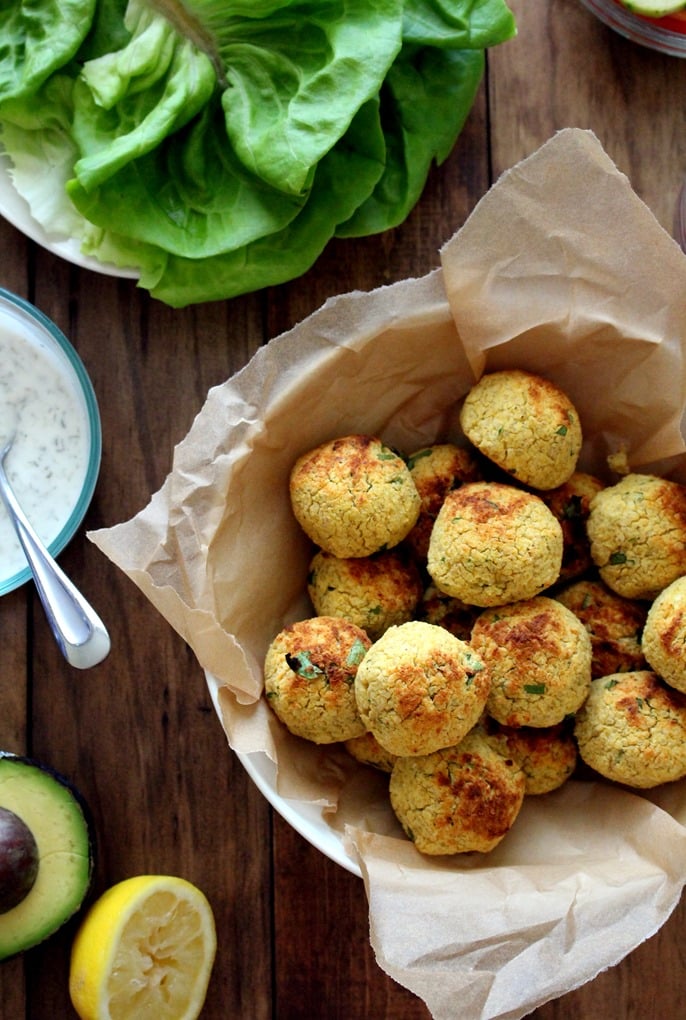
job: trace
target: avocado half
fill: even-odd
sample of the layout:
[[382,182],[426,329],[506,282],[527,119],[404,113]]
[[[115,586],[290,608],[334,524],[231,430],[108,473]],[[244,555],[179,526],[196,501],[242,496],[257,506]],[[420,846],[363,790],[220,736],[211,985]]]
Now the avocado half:
[[66,778],[45,764],[10,752],[0,751],[0,807],[12,812],[23,822],[33,835],[38,851],[38,866],[33,883],[21,902],[0,914],[0,960],[6,959],[42,942],[55,932],[79,910],[90,887],[93,872],[94,842],[86,804],[80,794]]

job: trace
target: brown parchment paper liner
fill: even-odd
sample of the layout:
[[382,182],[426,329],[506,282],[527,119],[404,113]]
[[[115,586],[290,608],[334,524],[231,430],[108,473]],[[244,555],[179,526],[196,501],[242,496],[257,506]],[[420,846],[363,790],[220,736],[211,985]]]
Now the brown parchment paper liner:
[[686,787],[679,782],[645,797],[599,783],[572,782],[550,796],[528,798],[512,831],[491,855],[423,859],[401,835],[387,804],[384,777],[358,766],[339,750],[316,748],[283,732],[260,697],[262,660],[269,641],[287,621],[312,614],[303,592],[311,550],[289,513],[287,475],[297,455],[325,439],[351,432],[373,432],[407,452],[438,438],[458,438],[456,404],[485,368],[523,367],[548,375],[569,391],[586,429],[581,467],[605,473],[606,454],[625,448],[633,469],[666,471],[686,481],[681,419],[686,403],[686,260],[589,132],[567,128],[499,180],[440,254],[442,266],[425,277],[329,300],[319,311],[260,350],[242,371],[210,392],[188,435],[174,451],[173,466],[163,487],[134,519],[89,536],[139,587],[192,648],[204,670],[229,743],[247,762],[260,761],[258,781],[270,798],[286,797],[279,807],[308,838],[363,876],[370,909],[370,937],[380,966],[424,999],[436,1020],[516,1019],[610,967],[661,926],[679,900],[686,871]]

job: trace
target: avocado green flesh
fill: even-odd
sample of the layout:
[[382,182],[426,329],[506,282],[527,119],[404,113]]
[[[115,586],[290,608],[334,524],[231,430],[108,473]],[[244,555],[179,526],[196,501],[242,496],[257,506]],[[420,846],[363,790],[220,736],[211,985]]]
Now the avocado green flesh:
[[63,778],[37,763],[15,756],[0,756],[0,806],[8,808],[20,817],[32,832],[38,846],[39,864],[36,880],[28,895],[17,905],[0,916],[0,960],[13,956],[43,941],[60,928],[81,906],[90,884],[92,869],[92,849],[89,826],[75,794]]

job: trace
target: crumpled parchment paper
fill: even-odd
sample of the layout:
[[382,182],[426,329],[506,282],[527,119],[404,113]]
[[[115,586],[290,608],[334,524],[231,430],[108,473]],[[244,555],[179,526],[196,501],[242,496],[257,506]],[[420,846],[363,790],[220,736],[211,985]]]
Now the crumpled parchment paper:
[[589,132],[567,128],[499,179],[440,253],[441,265],[429,275],[370,292],[343,294],[259,351],[243,370],[210,392],[187,437],[175,448],[170,476],[144,509],[128,522],[90,533],[91,540],[134,581],[192,648],[205,672],[230,745],[243,756],[254,753],[275,763],[274,793],[316,810],[324,850],[337,841],[363,878],[369,903],[371,941],[381,968],[425,1000],[435,1020],[516,1020],[616,963],[663,924],[679,900],[686,873],[686,785],[680,782],[642,796],[598,782],[573,781],[551,795],[528,798],[511,832],[491,854],[424,859],[402,835],[387,803],[383,777],[359,766],[339,750],[321,749],[287,735],[261,699],[263,657],[269,641],[288,621],[311,614],[305,584],[311,549],[290,513],[287,481],[296,456],[326,439],[352,432],[371,432],[408,453],[438,438],[458,439],[456,405],[484,370],[519,366],[555,379],[577,404],[586,436],[580,467],[606,475],[606,456],[625,449],[632,469],[661,471],[686,480],[686,450],[680,428],[686,402],[686,259]]

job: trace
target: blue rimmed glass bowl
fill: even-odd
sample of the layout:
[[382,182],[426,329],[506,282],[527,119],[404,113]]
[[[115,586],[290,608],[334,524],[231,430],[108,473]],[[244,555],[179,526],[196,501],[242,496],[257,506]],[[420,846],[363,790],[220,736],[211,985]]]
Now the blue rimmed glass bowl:
[[[6,462],[6,470],[26,514],[52,555],[57,556],[72,538],[81,524],[92,499],[100,469],[102,438],[99,410],[91,380],[77,352],[58,327],[43,313],[26,300],[0,287],[0,442],[4,443],[14,432],[14,442]],[[4,508],[0,506],[0,595],[12,591],[30,579],[31,574]]]

